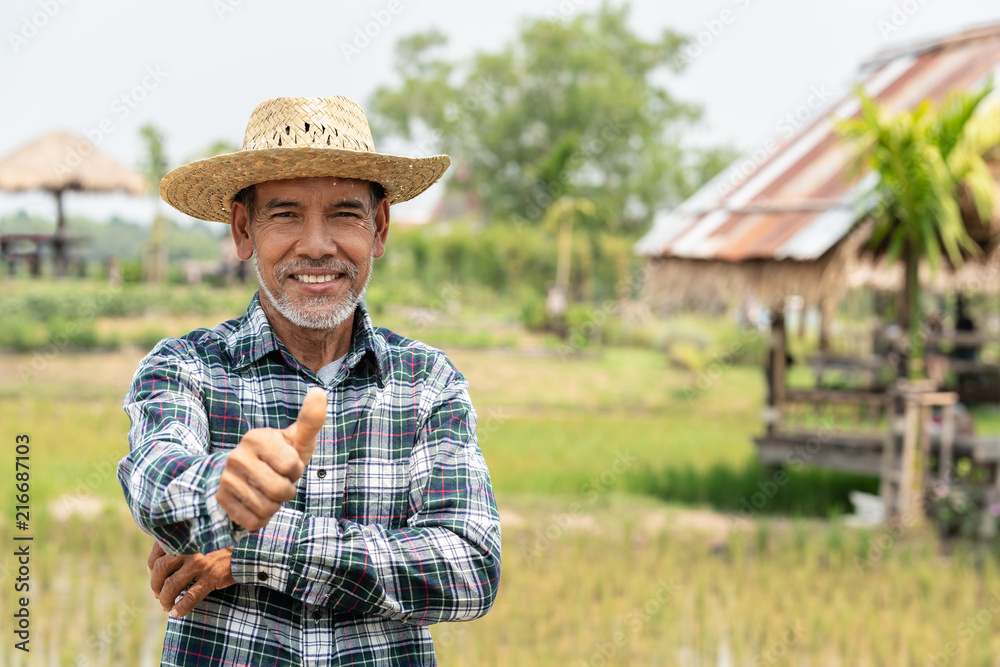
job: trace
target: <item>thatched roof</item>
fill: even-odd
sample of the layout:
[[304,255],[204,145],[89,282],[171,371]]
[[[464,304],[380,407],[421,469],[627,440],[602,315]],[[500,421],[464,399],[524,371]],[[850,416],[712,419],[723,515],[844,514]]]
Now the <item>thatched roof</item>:
[[130,194],[140,195],[146,193],[146,183],[143,176],[128,169],[100,151],[88,140],[67,131],[58,130],[49,133],[17,150],[0,161],[0,190],[14,191],[45,190],[57,193],[68,190],[95,192],[123,191]]
[[663,312],[717,301],[721,295],[750,296],[769,306],[777,306],[793,295],[802,297],[806,303],[816,305],[826,298],[837,299],[854,280],[854,276],[871,265],[862,258],[861,247],[872,231],[869,222],[856,228],[824,254],[813,261],[748,259],[738,262],[731,262],[714,259],[678,258],[651,258],[643,296],[654,310]]
[[[889,292],[902,292],[904,277],[901,263],[889,264],[884,258],[861,250],[871,231],[871,221],[859,225],[829,251],[815,261],[751,259],[736,263],[710,259],[676,258],[651,259],[647,267],[644,298],[655,311],[664,312],[750,296],[768,306],[778,306],[791,296],[802,297],[806,304],[819,305],[823,300],[838,301],[848,289],[866,286]],[[926,291],[939,294],[958,293],[995,295],[1000,293],[1000,245],[995,244],[978,257],[969,258],[958,270],[943,266],[933,273],[925,261],[920,265],[920,281]]]

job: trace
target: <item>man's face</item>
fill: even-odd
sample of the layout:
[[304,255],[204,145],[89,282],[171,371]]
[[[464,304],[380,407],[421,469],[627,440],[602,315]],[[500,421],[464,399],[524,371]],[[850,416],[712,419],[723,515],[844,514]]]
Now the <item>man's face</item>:
[[331,329],[348,320],[363,296],[372,269],[373,259],[383,255],[388,228],[388,204],[385,200],[373,210],[369,182],[338,178],[307,178],[263,183],[256,186],[255,210],[251,221],[243,204],[233,203],[232,229],[240,259],[254,258],[261,290],[269,306],[292,324],[309,329]]

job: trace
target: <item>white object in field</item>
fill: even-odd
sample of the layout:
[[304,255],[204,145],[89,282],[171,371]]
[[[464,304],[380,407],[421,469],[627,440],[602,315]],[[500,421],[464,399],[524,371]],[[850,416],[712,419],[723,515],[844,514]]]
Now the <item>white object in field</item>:
[[877,525],[882,523],[885,519],[885,508],[882,499],[877,495],[852,490],[849,494],[849,498],[855,509],[854,514],[851,515],[852,523],[863,525]]

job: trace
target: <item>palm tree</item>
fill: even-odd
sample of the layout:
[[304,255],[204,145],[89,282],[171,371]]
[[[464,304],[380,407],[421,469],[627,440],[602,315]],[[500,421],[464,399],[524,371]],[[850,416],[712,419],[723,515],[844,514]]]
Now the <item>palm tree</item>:
[[166,233],[167,222],[161,211],[162,204],[158,195],[160,181],[169,169],[164,147],[164,138],[161,131],[151,123],[140,127],[140,135],[146,144],[146,154],[139,165],[146,178],[155,203],[155,211],[145,258],[146,277],[149,282],[156,283],[165,282],[168,268],[168,253]]
[[860,117],[841,122],[839,131],[857,147],[857,168],[875,173],[874,188],[861,200],[875,204],[864,213],[875,221],[868,249],[885,254],[891,263],[902,261],[905,267],[904,299],[899,312],[900,325],[909,329],[910,353],[909,375],[915,378],[921,375],[923,350],[920,322],[919,263],[924,259],[935,273],[944,261],[956,269],[968,258],[982,252],[974,237],[983,238],[981,226],[989,226],[993,216],[995,183],[983,156],[1000,144],[1000,116],[996,107],[977,113],[985,98],[994,90],[991,82],[978,92],[952,94],[937,108],[928,101],[913,110],[892,114],[879,106],[859,88],[857,92],[861,107]]

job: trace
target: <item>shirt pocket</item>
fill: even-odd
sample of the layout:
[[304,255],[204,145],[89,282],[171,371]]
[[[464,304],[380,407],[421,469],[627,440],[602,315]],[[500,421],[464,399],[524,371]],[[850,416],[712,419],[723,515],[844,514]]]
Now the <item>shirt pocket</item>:
[[352,438],[347,458],[344,501],[344,517],[359,523],[379,524],[391,529],[405,527],[409,513],[409,460],[412,447],[412,433],[406,434],[405,421],[397,417],[393,419],[386,411],[374,410],[361,420]]

